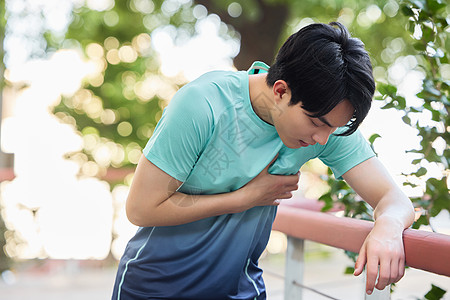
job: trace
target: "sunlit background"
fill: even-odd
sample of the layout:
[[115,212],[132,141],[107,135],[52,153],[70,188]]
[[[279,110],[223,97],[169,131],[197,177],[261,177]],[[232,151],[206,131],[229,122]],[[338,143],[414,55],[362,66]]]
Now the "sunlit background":
[[[115,258],[120,258],[127,241],[137,229],[127,221],[124,211],[124,204],[128,189],[128,185],[116,185],[110,193],[110,184],[95,177],[100,166],[122,161],[125,154],[123,148],[113,143],[99,143],[96,135],[79,136],[68,118],[68,124],[64,124],[50,112],[60,101],[62,96],[80,95],[72,99],[74,107],[81,108],[93,115],[99,114],[105,123],[114,117],[114,113],[103,109],[100,100],[86,90],[81,88],[83,79],[97,85],[103,84],[102,72],[106,66],[105,58],[111,64],[117,64],[122,61],[133,62],[137,57],[137,52],[152,46],[158,53],[161,64],[161,71],[166,78],[181,76],[184,83],[207,71],[215,69],[232,69],[232,59],[239,51],[238,41],[225,41],[217,35],[222,23],[216,14],[208,16],[205,7],[199,6],[194,11],[197,20],[198,33],[180,46],[175,46],[173,40],[173,25],[153,30],[151,37],[146,32],[136,37],[132,45],[119,47],[119,42],[113,36],[105,42],[105,50],[101,45],[93,43],[87,47],[87,58],[74,50],[59,50],[43,60],[30,58],[30,49],[40,51],[39,36],[33,37],[33,28],[44,26],[55,31],[65,31],[72,5],[77,5],[77,1],[31,1],[9,0],[6,7],[12,15],[8,21],[9,34],[5,37],[6,65],[5,78],[13,85],[4,89],[4,116],[2,124],[1,143],[3,152],[14,153],[14,168],[15,178],[9,182],[2,182],[1,193],[4,219],[7,227],[15,232],[16,237],[8,236],[6,249],[9,256],[21,259],[37,258],[76,259],[104,259],[111,250]],[[150,74],[147,79],[135,87],[137,94],[144,98],[150,98],[155,94],[168,101],[176,91],[173,85],[162,77]],[[96,162],[86,161],[81,164],[65,158],[66,154],[79,151],[84,147],[92,148]],[[87,1],[85,5],[94,10],[106,10],[114,3],[110,1]],[[36,10],[36,18],[31,17],[29,22],[23,22],[20,14],[27,5],[30,11]],[[142,149],[138,148],[127,155],[132,163],[137,163]],[[119,134],[125,135],[133,129],[125,122],[118,128]],[[39,12],[45,15],[45,23],[38,17]],[[25,38],[20,32],[28,32]],[[85,176],[79,178],[80,170]]]
[[[232,59],[239,53],[240,45],[239,35],[227,34],[227,26],[216,14],[209,14],[204,5],[196,5],[193,11],[195,34],[181,34],[175,26],[168,24],[155,27],[152,22],[153,1],[134,0],[135,9],[146,12],[149,33],[140,33],[128,44],[122,44],[113,36],[106,38],[103,44],[89,43],[84,54],[68,41],[66,49],[47,54],[42,40],[41,33],[50,30],[63,37],[71,18],[71,11],[83,6],[96,11],[109,11],[114,4],[114,0],[6,0],[8,22],[4,41],[6,70],[4,75],[9,84],[3,90],[3,117],[1,127],[1,151],[14,154],[14,180],[0,182],[2,214],[7,230],[6,254],[16,259],[104,259],[111,254],[119,260],[127,242],[137,229],[125,217],[124,205],[132,175],[126,176],[124,182],[113,185],[105,180],[105,170],[111,167],[119,167],[125,158],[131,164],[137,163],[142,149],[137,143],[130,142],[126,146],[100,137],[95,127],[86,128],[82,135],[76,130],[74,118],[62,112],[53,113],[53,108],[65,100],[66,106],[85,111],[90,117],[100,119],[103,124],[117,124],[118,112],[104,107],[100,98],[84,87],[87,83],[95,87],[106,86],[104,72],[108,65],[134,62],[147,52],[152,52],[159,66],[160,73],[150,72],[138,80],[131,72],[122,77],[124,85],[144,103],[157,96],[161,107],[166,105],[180,85],[194,79],[205,72],[218,69],[235,70]],[[418,147],[420,140],[416,131],[402,122],[402,114],[395,110],[380,110],[381,103],[374,101],[374,107],[361,129],[366,138],[377,132],[381,136],[374,145],[379,156],[401,186],[405,178],[401,174],[413,171],[410,161],[417,156],[406,151]],[[396,85],[409,104],[419,100],[414,96],[421,88],[423,74],[417,70],[417,59],[413,56],[395,56],[406,47],[402,38],[393,38],[382,42],[387,44],[381,56],[389,68],[375,67],[374,74],[378,79],[383,78]],[[357,14],[350,7],[342,9],[337,20],[347,25],[355,22],[362,28],[367,28],[397,14],[399,7],[396,1],[387,1],[383,6],[369,5]],[[306,172],[302,175],[299,194],[312,198],[320,196],[327,188],[319,183],[313,188],[307,188],[317,182],[317,176]],[[270,253],[282,253],[286,247],[286,236],[275,232],[266,250]],[[182,6],[191,5],[189,0],[166,0],[161,8],[163,14],[170,16]],[[130,122],[122,121],[116,126],[119,136],[126,137],[136,130]],[[289,27],[291,32],[315,21],[309,17],[290,21]],[[239,3],[233,2],[228,5],[228,15],[238,19],[243,9]],[[448,212],[442,212],[440,226],[441,232],[450,233]],[[442,177],[444,169],[436,165],[429,165],[427,176]],[[103,20],[108,26],[117,24],[119,16],[112,10]],[[149,138],[154,127],[149,125],[139,128],[139,135]],[[402,187],[409,196],[420,195],[423,188]],[[441,156],[447,143],[442,139],[436,141],[435,147]],[[312,166],[325,171],[323,165],[313,161]],[[425,125],[431,118],[425,114],[420,121]],[[450,67],[441,72],[450,80]],[[83,148],[88,150],[93,159],[89,159]],[[122,96],[127,102],[127,88]]]

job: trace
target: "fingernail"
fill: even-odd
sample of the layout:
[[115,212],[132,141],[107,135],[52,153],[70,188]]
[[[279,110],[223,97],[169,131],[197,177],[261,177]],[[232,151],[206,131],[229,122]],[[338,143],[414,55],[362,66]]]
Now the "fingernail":
[[369,295],[371,295],[372,294],[372,290],[368,290],[367,293]]

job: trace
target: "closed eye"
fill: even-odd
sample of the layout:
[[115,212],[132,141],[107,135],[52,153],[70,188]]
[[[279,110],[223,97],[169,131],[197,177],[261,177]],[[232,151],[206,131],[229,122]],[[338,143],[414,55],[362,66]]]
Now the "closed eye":
[[313,119],[310,119],[312,124],[314,125],[312,126],[319,127],[319,125],[314,122]]

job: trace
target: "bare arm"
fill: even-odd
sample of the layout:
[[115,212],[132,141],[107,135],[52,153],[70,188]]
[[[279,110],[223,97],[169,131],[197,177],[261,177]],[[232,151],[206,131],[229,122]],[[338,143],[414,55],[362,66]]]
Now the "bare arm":
[[[374,286],[379,289],[383,289],[387,285],[396,282],[401,279],[404,273],[404,253],[402,236],[404,229],[410,226],[414,219],[414,211],[411,202],[395,183],[385,168],[378,159],[374,157],[356,166],[342,176],[358,194],[375,209],[374,211],[375,225],[371,232],[366,239],[360,251],[359,255],[355,268],[355,275],[361,274],[365,265],[367,264],[367,275],[366,290],[368,294],[372,293]],[[378,267],[380,265],[378,281],[376,285],[375,284],[378,272]]]
[[139,226],[164,226],[184,224],[205,218],[224,214],[240,212],[255,206],[270,205],[279,205],[278,199],[292,198],[291,191],[298,189],[298,175],[283,176],[279,175],[272,175],[266,172],[275,159],[255,178],[239,190],[227,193],[211,195],[189,195],[176,191],[182,182],[173,178],[142,156],[139,162],[135,173],[126,204],[127,216],[132,223]]
[[367,202],[374,208],[374,217],[377,221],[380,217],[389,217],[396,220],[403,229],[408,227],[412,224],[414,216],[413,207],[409,199],[400,189],[389,174],[378,158],[374,157],[356,166],[342,176],[354,190]]

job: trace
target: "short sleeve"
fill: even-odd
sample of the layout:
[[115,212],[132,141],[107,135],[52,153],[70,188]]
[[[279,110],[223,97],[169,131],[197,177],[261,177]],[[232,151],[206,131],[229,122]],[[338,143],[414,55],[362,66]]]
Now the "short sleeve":
[[[348,136],[341,136],[331,135],[323,150],[319,153],[318,158],[325,164],[330,167],[337,179],[342,179],[342,175],[355,166],[376,155],[375,154],[366,139],[362,136],[361,132],[358,130]],[[338,133],[342,131],[337,131]]]
[[146,146],[143,151],[144,156],[159,168],[169,175],[180,181],[184,182],[188,176],[203,150],[213,131],[213,114],[208,101],[201,93],[201,87],[196,85],[188,84],[178,91],[164,110],[163,114]]

